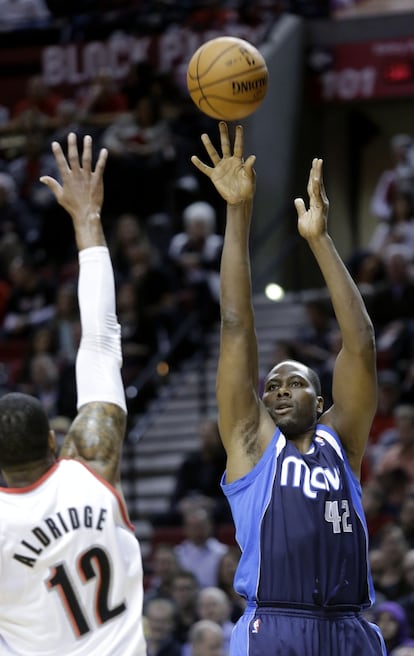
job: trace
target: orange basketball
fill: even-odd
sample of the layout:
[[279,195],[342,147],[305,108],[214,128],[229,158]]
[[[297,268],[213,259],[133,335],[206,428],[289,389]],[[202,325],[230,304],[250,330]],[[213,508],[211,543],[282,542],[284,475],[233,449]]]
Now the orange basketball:
[[258,109],[265,97],[268,86],[268,70],[264,58],[256,47],[244,40],[236,37],[222,36],[205,42],[191,57],[187,70],[187,87],[192,100],[201,111],[212,118],[229,121],[239,120],[248,116]]

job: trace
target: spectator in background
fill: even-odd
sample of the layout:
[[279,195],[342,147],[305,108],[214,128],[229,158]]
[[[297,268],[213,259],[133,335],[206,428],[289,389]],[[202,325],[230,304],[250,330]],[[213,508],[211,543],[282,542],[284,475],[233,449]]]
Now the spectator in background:
[[168,598],[172,598],[172,586],[174,578],[178,571],[179,567],[179,563],[172,546],[168,544],[160,543],[155,547],[150,560],[150,564],[151,572],[145,590],[144,601],[146,602],[153,598],[163,597]]
[[4,273],[10,260],[10,256],[16,251],[20,251],[22,247],[27,247],[35,244],[39,241],[41,230],[41,222],[38,215],[22,200],[18,193],[18,189],[14,178],[10,173],[4,172],[0,172],[0,240],[6,247],[2,259],[2,268]]
[[197,603],[198,613],[201,620],[206,619],[213,621],[220,625],[223,631],[223,644],[225,653],[229,655],[231,634],[235,623],[231,619],[231,604],[226,592],[215,586],[211,586],[200,590]]
[[405,644],[396,648],[392,650],[390,656],[414,656],[414,642],[412,645],[408,644]]
[[188,656],[225,656],[223,636],[223,630],[217,623],[210,620],[200,620],[194,624],[190,632],[189,641],[190,650]]
[[380,436],[384,431],[395,427],[395,419],[394,412],[400,397],[400,382],[398,374],[394,369],[383,369],[378,371],[378,397],[377,410],[371,426],[369,442],[374,445],[378,440]]
[[128,278],[134,286],[139,310],[139,329],[142,341],[148,344],[152,356],[158,348],[167,349],[164,342],[168,342],[170,338],[177,328],[179,318],[177,312],[176,287],[168,268],[160,257],[156,248],[148,240],[132,241],[126,248],[125,256],[128,264]]
[[382,257],[378,254],[374,253],[367,249],[356,249],[348,260],[347,265],[349,271],[358,288],[365,299],[369,299],[378,287],[383,282],[385,275],[385,269]]
[[382,448],[382,455],[377,455],[378,459],[373,471],[373,474],[377,477],[392,471],[400,471],[406,474],[412,486],[414,483],[414,404],[400,404],[394,409],[395,427],[382,434],[377,443],[378,449]]
[[153,598],[144,605],[144,617],[146,620],[146,628],[147,656],[181,656],[181,645],[174,639],[175,619],[175,608],[174,604],[170,599],[164,598]]
[[[116,207],[110,208],[116,211],[137,212],[145,216],[160,211],[168,210],[169,186],[170,179],[174,172],[175,152],[174,137],[168,121],[162,116],[159,100],[151,96],[144,96],[138,99],[133,111],[123,113],[106,128],[102,135],[102,145],[108,149],[110,155],[107,182],[110,186],[107,196],[107,208],[112,192],[116,200]],[[141,180],[138,188],[136,183],[137,179]]]
[[[19,385],[19,391],[29,394],[38,398],[46,412],[47,416],[51,418],[62,414],[59,405],[59,370],[55,360],[50,353],[40,353],[33,356],[29,363],[29,378],[25,383]],[[75,384],[73,396],[75,397]],[[76,407],[76,401],[73,405]]]
[[211,515],[215,523],[232,522],[228,504],[221,490],[220,481],[226,467],[226,455],[220,437],[216,419],[207,419],[200,422],[198,429],[199,444],[197,449],[185,457],[176,474],[175,481],[175,487],[170,501],[169,523],[180,523],[184,513],[192,508],[205,507]]
[[407,616],[408,628],[408,633],[410,638],[414,638],[414,549],[410,549],[406,554],[404,558],[403,565],[404,578],[406,586],[406,592],[400,597],[398,597],[397,601],[403,608]]
[[80,114],[82,121],[102,128],[108,126],[116,120],[119,114],[128,111],[128,97],[119,89],[112,73],[109,69],[103,67],[97,73],[95,77],[90,83],[83,96],[79,101]]
[[386,493],[378,479],[370,478],[363,486],[362,504],[365,513],[370,541],[370,548],[377,545],[380,533],[383,526],[392,522],[395,520],[395,515],[391,513],[387,507],[387,500]]
[[80,321],[77,297],[76,285],[71,281],[66,281],[59,285],[56,291],[55,302],[55,314],[51,323],[51,327],[53,331],[56,344],[56,355],[60,365],[67,364],[74,364],[80,340]]
[[384,639],[388,655],[392,654],[392,651],[397,647],[409,644],[411,647],[414,643],[408,638],[408,626],[406,614],[401,605],[393,601],[384,601],[377,606],[374,610],[374,619],[380,628]]
[[62,99],[61,95],[52,90],[43,79],[41,75],[33,75],[28,79],[23,97],[17,101],[12,109],[11,118],[12,123],[16,128],[28,131],[41,129],[42,130],[47,129],[54,124],[58,106]]
[[[414,488],[412,488],[405,497],[401,506],[398,518],[398,522],[402,529],[410,549],[412,549],[414,555]],[[413,586],[413,592],[414,590],[414,584]]]
[[379,603],[386,600],[386,597],[378,588],[379,583],[383,573],[385,557],[381,550],[377,548],[369,549],[369,560],[375,594],[375,604],[370,609],[366,609],[365,614],[368,615],[370,621],[373,621],[373,608]]
[[201,588],[209,586],[216,586],[218,581],[218,569],[221,558],[228,550],[228,546],[222,543],[213,536],[213,530],[214,524],[211,516],[205,508],[199,507],[188,511],[184,514],[183,523],[183,528],[185,536],[183,540],[175,546],[175,552],[181,568],[191,571],[196,577]]
[[388,442],[388,436],[393,439],[395,424],[395,410],[401,398],[401,390],[399,376],[397,372],[391,369],[383,369],[378,371],[378,385],[377,408],[371,427],[366,452],[364,457],[364,461],[370,474],[384,450],[384,446],[381,441]]
[[[93,130],[92,126],[88,126],[88,129],[82,124],[78,105],[75,99],[69,98],[63,98],[58,104],[55,111],[54,123],[53,130],[48,133],[47,138],[47,142],[50,146],[55,140],[61,145],[63,152],[66,152],[67,140],[68,134],[72,132],[76,134],[79,141],[87,134],[91,134]],[[98,154],[99,146],[99,141],[98,137],[93,145],[94,156]]]
[[145,323],[142,319],[142,315],[138,300],[138,296],[136,286],[131,280],[125,279],[119,284],[117,294],[117,311],[121,324],[121,337],[123,357],[122,371],[122,375],[124,386],[130,384],[149,361],[157,346],[157,342],[153,343],[157,333],[145,331]]
[[380,220],[388,220],[392,213],[392,206],[396,191],[402,189],[414,190],[414,146],[413,139],[410,135],[404,134],[395,134],[390,141],[390,148],[393,166],[382,173],[378,180],[371,199],[370,209],[373,215]]
[[192,626],[199,618],[197,611],[197,601],[199,590],[199,584],[195,575],[191,571],[179,569],[172,578],[171,591],[171,597],[175,603],[177,620],[176,624],[175,637],[178,642],[183,645],[189,642],[189,632]]
[[414,177],[413,180],[413,190],[396,190],[392,203],[392,211],[388,220],[379,222],[376,227],[369,241],[367,246],[370,251],[384,258],[386,255],[388,247],[393,244],[403,244],[412,254],[412,262],[414,258]]
[[42,217],[44,212],[51,206],[56,207],[57,205],[56,200],[48,188],[40,182],[40,177],[45,176],[58,177],[58,173],[56,163],[52,154],[45,150],[47,143],[45,130],[26,131],[24,146],[21,153],[17,157],[13,158],[9,164],[8,169],[16,183],[19,196],[26,204],[31,211],[37,213]]
[[45,130],[26,130],[24,146],[20,154],[10,162],[8,169],[16,182],[18,193],[21,200],[36,219],[39,233],[36,237],[35,245],[42,256],[46,254],[49,262],[61,267],[68,248],[75,252],[71,235],[72,229],[69,218],[57,202],[55,198],[48,188],[40,182],[40,176],[50,176],[58,180],[59,176],[53,155],[44,149],[48,143]]
[[383,285],[376,290],[369,303],[369,311],[376,329],[377,339],[377,358],[379,368],[397,368],[400,361],[409,357],[411,344],[410,323],[414,318],[414,281],[411,275],[409,265],[411,254],[403,244],[394,244],[388,247],[385,258],[386,278]]
[[143,222],[138,215],[130,213],[123,213],[115,217],[113,221],[110,242],[110,247],[112,256],[114,263],[115,274],[118,281],[129,277],[130,271],[130,264],[128,254],[128,250],[131,244],[148,244],[148,238],[147,232]]
[[9,265],[8,276],[12,289],[7,305],[7,309],[3,327],[6,337],[14,337],[25,339],[40,325],[50,321],[55,316],[55,296],[56,292],[54,284],[43,277],[41,271],[27,254],[20,256],[16,256]]
[[191,204],[185,208],[182,216],[184,230],[174,235],[171,240],[168,253],[170,260],[173,265],[181,292],[181,307],[191,309],[195,308],[199,313],[202,323],[206,326],[219,318],[219,269],[223,243],[223,237],[216,232],[216,213],[213,207],[208,203],[200,201]]
[[44,0],[0,0],[0,32],[7,32],[22,28],[26,29],[30,28],[43,27],[47,25],[50,18],[50,13],[47,4]]
[[406,586],[404,578],[403,563],[405,556],[408,551],[408,544],[402,529],[397,523],[391,523],[383,526],[380,532],[378,542],[378,549],[383,554],[382,569],[381,574],[377,576],[376,583],[376,589],[384,595],[389,600],[395,600],[405,594],[406,590]]

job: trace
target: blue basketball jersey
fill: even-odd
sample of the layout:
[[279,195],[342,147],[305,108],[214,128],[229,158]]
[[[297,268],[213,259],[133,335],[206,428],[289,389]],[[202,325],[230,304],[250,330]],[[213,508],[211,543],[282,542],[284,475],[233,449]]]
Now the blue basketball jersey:
[[361,502],[361,486],[351,469],[338,437],[331,429],[318,424],[312,445],[307,453],[303,454],[277,429],[271,442],[257,465],[244,477],[229,484],[222,480],[222,488],[229,501],[236,528],[236,538],[243,552],[235,578],[235,590],[249,600],[261,602],[282,602],[302,606],[354,606],[362,609],[370,606],[375,598],[369,570],[367,529]]
[[230,650],[231,656],[358,656],[379,656],[387,653],[378,627],[367,621],[360,612],[374,602],[374,591],[369,569],[367,529],[361,501],[361,486],[352,471],[338,436],[328,426],[318,425],[310,450],[303,455],[277,428],[267,449],[255,467],[242,478],[227,484],[224,475],[221,484],[232,510],[237,537],[242,553],[233,584],[237,592],[247,599],[247,608],[233,629]]

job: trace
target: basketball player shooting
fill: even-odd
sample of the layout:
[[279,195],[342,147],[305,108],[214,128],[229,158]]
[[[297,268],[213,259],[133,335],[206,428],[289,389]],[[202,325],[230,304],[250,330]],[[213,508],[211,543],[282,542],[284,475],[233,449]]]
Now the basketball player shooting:
[[0,512],[2,519],[0,565],[0,654],[50,656],[144,656],[146,652],[142,624],[142,566],[140,549],[128,518],[120,487],[120,458],[126,423],[126,406],[120,371],[121,361],[120,329],[115,312],[115,292],[112,266],[101,224],[100,214],[103,201],[103,174],[107,157],[107,150],[101,150],[95,169],[92,168],[92,139],[85,136],[82,155],[78,153],[76,134],[68,136],[68,159],[56,142],[52,146],[62,183],[48,176],[41,179],[71,216],[79,255],[78,295],[82,334],[76,365],[78,413],[64,441],[59,458],[55,457],[56,443],[45,412],[36,398],[13,392],[0,398],[0,466],[8,487],[0,489]]
[[230,656],[378,656],[386,652],[378,627],[368,622],[361,612],[373,603],[373,587],[368,564],[367,530],[361,502],[360,466],[376,404],[376,357],[373,327],[358,290],[338,254],[327,229],[328,203],[322,179],[322,159],[313,159],[308,182],[309,210],[302,199],[295,199],[299,234],[307,241],[324,277],[342,335],[342,347],[336,360],[333,378],[333,405],[324,411],[318,374],[300,362],[288,360],[277,364],[266,376],[263,397],[259,399],[258,354],[252,296],[249,254],[249,236],[255,187],[254,156],[243,159],[243,128],[237,125],[232,149],[226,123],[220,122],[221,157],[206,134],[201,137],[212,165],[207,165],[194,156],[191,162],[209,178],[227,204],[226,224],[221,266],[221,336],[216,389],[221,437],[227,453],[227,466],[221,485],[229,501],[242,553],[233,586],[247,601],[246,609],[232,633]]

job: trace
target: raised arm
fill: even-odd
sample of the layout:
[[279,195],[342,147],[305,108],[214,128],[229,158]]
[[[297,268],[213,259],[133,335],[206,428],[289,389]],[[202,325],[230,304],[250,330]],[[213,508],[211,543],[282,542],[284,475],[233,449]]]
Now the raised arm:
[[358,475],[371,423],[375,412],[377,383],[376,372],[376,358],[373,326],[358,289],[340,257],[327,231],[327,221],[329,206],[324,187],[322,173],[322,159],[313,159],[308,185],[309,207],[307,211],[303,199],[294,200],[298,216],[298,230],[302,237],[306,239],[317,261],[329,291],[333,307],[342,335],[342,347],[337,357],[334,369],[332,395],[334,404],[324,414],[321,421],[335,429],[341,439],[354,472]]
[[45,176],[40,179],[54,194],[59,204],[67,210],[72,219],[79,256],[79,277],[78,290],[82,335],[76,363],[76,380],[78,400],[78,413],[65,439],[60,455],[84,461],[112,485],[119,486],[121,449],[126,427],[126,405],[120,370],[122,359],[121,354],[120,331],[115,312],[115,290],[112,266],[102,227],[100,214],[103,201],[103,175],[108,151],[101,149],[95,169],[92,168],[92,140],[89,135],[84,138],[82,156],[78,152],[76,135],[72,132],[68,137],[68,156],[66,160],[60,145],[54,141],[52,148],[61,175],[61,185],[57,180]]
[[[274,431],[274,425],[258,396],[258,353],[252,299],[249,251],[249,235],[255,184],[254,155],[243,161],[243,131],[241,126],[236,127],[233,152],[231,148],[227,126],[221,121],[219,125],[221,144],[222,158],[217,152],[207,135],[202,135],[202,140],[213,166],[209,167],[196,157],[191,158],[194,165],[210,179],[227,204],[226,224],[221,263],[220,286],[221,327],[220,350],[216,386],[220,435],[227,453],[227,480],[230,481],[240,477],[252,468],[261,455],[264,445],[260,437],[263,433],[269,440]],[[268,430],[261,431],[262,418]]]

